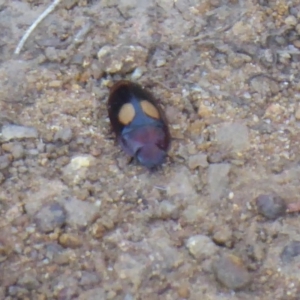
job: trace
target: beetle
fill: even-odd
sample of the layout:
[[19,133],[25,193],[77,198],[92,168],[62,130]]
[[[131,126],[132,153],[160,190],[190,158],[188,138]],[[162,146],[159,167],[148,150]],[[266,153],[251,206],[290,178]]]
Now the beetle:
[[140,163],[149,169],[153,169],[164,162],[171,144],[171,138],[166,117],[158,102],[150,92],[138,84],[125,80],[121,80],[112,86],[108,100],[108,113],[112,129],[116,135],[116,139],[125,153],[129,155],[131,159],[135,159]]

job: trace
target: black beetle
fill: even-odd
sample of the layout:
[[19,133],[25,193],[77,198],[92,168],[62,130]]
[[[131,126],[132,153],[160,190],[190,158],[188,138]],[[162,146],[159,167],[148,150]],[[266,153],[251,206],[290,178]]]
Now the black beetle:
[[171,143],[171,138],[166,118],[157,101],[150,92],[145,89],[138,84],[125,80],[121,80],[112,86],[108,102],[108,113],[110,121],[118,142],[126,153],[132,158],[134,158],[147,168],[152,169],[162,164],[165,159]]

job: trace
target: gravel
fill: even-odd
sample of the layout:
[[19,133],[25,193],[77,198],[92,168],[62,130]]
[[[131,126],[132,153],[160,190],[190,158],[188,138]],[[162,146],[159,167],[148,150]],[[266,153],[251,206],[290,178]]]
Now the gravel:
[[213,257],[218,251],[218,247],[213,243],[209,237],[202,235],[197,235],[189,238],[185,243],[191,255],[195,258],[200,262],[203,260]]
[[70,226],[71,227],[85,227],[93,221],[99,214],[99,208],[93,203],[91,203],[83,201],[73,198],[63,198],[60,202],[62,206],[63,206],[65,210],[67,215],[66,218],[66,224]]
[[60,245],[61,245],[66,248],[71,248],[73,249],[78,248],[82,246],[82,242],[79,236],[72,234],[64,233],[59,237],[59,241]]
[[212,201],[216,202],[220,201],[223,197],[227,196],[229,192],[229,174],[231,167],[231,165],[226,163],[223,163],[219,164],[212,164],[209,166],[208,173],[208,180],[210,195]]
[[38,133],[37,129],[33,127],[29,127],[16,125],[5,125],[7,126],[3,126],[1,134],[2,134],[2,139],[5,141],[9,141],[15,139],[23,139],[38,138]]
[[60,141],[64,143],[67,143],[71,141],[73,137],[73,133],[71,128],[63,128],[56,132],[53,139],[55,141]]
[[[0,299],[39,299],[112,299],[116,300],[149,299],[194,299],[293,300],[299,298],[299,235],[298,200],[300,192],[299,140],[299,71],[299,0],[255,1],[186,1],[106,1],[65,1],[36,27],[18,57],[12,52],[26,29],[50,5],[50,1],[0,1],[1,54],[0,59],[0,265]],[[120,79],[136,81],[150,90],[166,113],[173,140],[166,163],[153,173],[136,164],[127,164],[127,157],[116,145],[110,129],[107,113],[107,101],[110,87]]]
[[287,208],[285,201],[279,196],[270,194],[260,194],[256,199],[256,203],[258,210],[259,213],[268,219],[273,220],[285,215]]
[[280,255],[281,259],[284,263],[291,263],[295,257],[296,257],[300,255],[300,241],[292,241],[287,245],[285,246]]
[[245,150],[249,147],[249,134],[247,126],[245,124],[239,123],[235,123],[222,125],[218,130],[216,134],[216,139],[222,149],[228,149],[231,151],[239,152]]
[[213,267],[215,276],[218,281],[222,284],[229,289],[233,290],[237,290],[245,288],[251,283],[251,277],[245,266],[240,258],[234,255],[229,255],[227,254],[222,256],[214,262],[214,266]]
[[34,218],[36,223],[39,230],[45,233],[48,233],[55,230],[57,228],[59,228],[65,224],[66,218],[66,213],[64,209],[60,204],[56,203],[52,203],[45,206],[36,214],[35,218]]

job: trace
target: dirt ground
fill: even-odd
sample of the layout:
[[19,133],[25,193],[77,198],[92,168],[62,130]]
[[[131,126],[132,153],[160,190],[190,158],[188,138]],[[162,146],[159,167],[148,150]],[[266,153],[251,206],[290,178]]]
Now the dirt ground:
[[[298,214],[300,187],[300,106],[300,0],[176,0],[89,0],[64,0],[33,32],[18,56],[14,54],[15,48],[29,26],[51,4],[49,0],[0,0],[0,186],[0,299],[44,300],[49,299],[105,300],[192,299],[217,300],[300,299],[300,223]],[[137,164],[128,164],[128,158],[115,143],[110,128],[106,105],[110,85],[121,79],[133,80],[149,88],[160,101],[166,112],[173,139],[167,162],[157,172],[151,172]]]

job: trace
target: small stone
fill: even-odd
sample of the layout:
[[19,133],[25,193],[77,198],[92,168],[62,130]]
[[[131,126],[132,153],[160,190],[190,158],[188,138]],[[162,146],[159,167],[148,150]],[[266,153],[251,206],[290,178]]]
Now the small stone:
[[156,67],[161,67],[165,65],[166,63],[166,59],[162,58],[158,58],[155,63]]
[[293,40],[293,44],[296,48],[300,49],[300,40],[295,40],[294,42]]
[[66,224],[72,227],[85,227],[93,221],[94,221],[99,214],[99,208],[95,206],[95,204],[87,202],[88,201],[82,201],[75,198],[67,198],[60,201],[60,202],[64,207],[67,213],[67,215]]
[[79,0],[67,0],[63,2],[64,9],[65,8],[69,10],[71,9],[78,4]]
[[280,197],[276,195],[268,194],[261,194],[263,195],[259,195],[256,199],[256,203],[257,207],[259,213],[268,219],[273,220],[285,215],[287,208],[285,201]]
[[229,173],[231,168],[231,164],[221,163],[219,164],[211,164],[209,165],[208,174],[208,181],[210,194],[212,201],[219,201],[223,196],[228,195]]
[[210,258],[214,255],[215,255],[218,250],[218,247],[212,242],[210,238],[204,235],[196,235],[191,237],[187,240],[185,244],[189,251],[191,255],[193,255],[198,261],[202,261],[206,259]]
[[68,165],[66,165],[63,169],[63,177],[65,181],[66,181],[70,184],[78,184],[81,180],[86,178],[88,167],[92,165],[95,159],[92,155],[80,155],[73,157]]
[[223,226],[213,234],[213,241],[217,244],[222,246],[224,245],[229,248],[233,247],[232,246],[232,230],[227,226]]
[[144,65],[146,61],[148,55],[147,50],[140,46],[136,45],[123,45],[111,46],[107,45],[102,47],[99,51],[97,55],[102,67],[101,67],[106,73],[113,74],[117,73],[124,74],[128,73],[132,71],[136,68]]
[[300,23],[298,24],[297,24],[296,28],[295,28],[297,33],[300,34]]
[[285,263],[291,263],[295,257],[300,255],[300,241],[292,241],[286,246],[284,248],[280,255],[281,260]]
[[69,249],[68,250],[64,250],[59,252],[55,254],[53,258],[53,262],[59,265],[66,265],[70,263],[72,254]]
[[219,144],[225,149],[229,149],[229,150],[237,152],[242,151],[247,149],[249,145],[249,134],[247,126],[245,124],[236,122],[234,123],[229,123],[224,125],[217,130],[216,135],[216,139]]
[[299,122],[300,118],[300,106],[298,106],[297,111],[296,109],[295,116],[296,120],[298,120]]
[[2,149],[7,152],[11,153],[14,159],[16,160],[22,158],[24,155],[24,147],[19,143],[14,143],[10,142],[12,143],[6,143],[2,145]]
[[5,168],[9,167],[10,163],[11,163],[11,159],[10,159],[9,155],[3,155],[1,156],[0,157],[0,170],[7,169]]
[[53,80],[49,82],[48,85],[50,88],[61,88],[63,84],[63,82],[59,80]]
[[178,207],[174,204],[169,201],[165,200],[161,202],[158,209],[158,214],[161,219],[167,219],[169,218],[174,219],[178,219],[179,213]]
[[31,157],[37,156],[39,153],[38,149],[30,149],[26,151],[26,156]]
[[36,277],[30,274],[26,274],[26,272],[18,281],[18,285],[25,288],[29,290],[33,290],[38,288],[40,285],[39,281],[35,278]]
[[60,62],[59,52],[53,47],[47,47],[45,50],[45,55],[49,61],[54,62]]
[[2,127],[2,139],[5,141],[9,141],[13,139],[19,139],[34,138],[38,138],[38,133],[36,129],[32,127],[21,126],[17,125],[7,125]]
[[244,288],[251,283],[251,279],[250,274],[240,258],[234,255],[225,254],[215,261],[213,265],[213,269],[216,280],[222,284],[229,289],[234,290],[238,290]]
[[79,284],[85,287],[88,286],[93,286],[99,283],[100,281],[100,277],[97,273],[93,272],[82,271],[82,275]]
[[12,248],[8,245],[6,245],[0,242],[0,263],[6,260],[11,253],[12,252]]
[[[17,296],[17,300],[18,299],[21,299],[19,298],[26,300],[31,298],[25,297],[26,294],[27,296],[29,295],[29,291],[25,288],[19,287],[20,286],[11,285],[13,286],[9,286],[8,290],[8,294],[11,296]],[[16,300],[16,297],[14,297],[15,298]]]
[[212,107],[206,105],[201,101],[203,100],[199,101],[198,113],[199,117],[204,118],[204,119],[209,117],[211,116],[213,111],[212,108]]
[[195,192],[194,186],[192,184],[190,178],[190,174],[189,170],[185,167],[181,167],[174,172],[174,175],[171,180],[169,185],[167,187],[167,192],[170,197],[171,197],[177,194],[185,195],[185,196],[189,195],[193,195]]
[[202,222],[206,214],[206,212],[198,206],[194,205],[188,205],[188,207],[182,212],[181,216],[183,221],[188,224],[192,224]]
[[231,66],[235,68],[239,68],[243,66],[246,63],[251,62],[251,60],[252,60],[250,56],[245,54],[239,53],[232,53],[228,55],[228,62]]
[[66,219],[66,213],[63,207],[58,203],[53,203],[44,207],[36,214],[35,219],[37,226],[42,232],[47,233],[54,231],[55,228],[59,228],[65,223]]
[[250,84],[254,91],[255,91],[261,95],[261,96],[265,96],[271,94],[276,94],[279,92],[280,88],[279,83],[274,80],[264,75],[259,75],[254,77],[250,80]]
[[147,256],[143,253],[138,254],[140,255],[133,255],[126,253],[121,253],[118,257],[116,262],[114,265],[114,269],[117,273],[119,278],[128,281],[129,285],[130,283],[134,289],[138,289],[142,283],[143,280],[142,277],[145,273],[147,269],[146,263],[147,259]]
[[285,24],[289,26],[293,27],[297,25],[297,20],[295,16],[291,15],[289,15],[285,20]]
[[145,71],[145,69],[141,67],[139,67],[135,69],[131,76],[131,79],[134,81],[138,79],[142,76]]
[[72,140],[73,134],[71,128],[63,128],[56,132],[53,139],[55,141],[60,141],[66,143],[70,142]]
[[72,234],[64,233],[59,238],[59,242],[63,247],[67,248],[71,248],[73,249],[78,248],[82,246],[82,242],[78,236]]
[[92,225],[91,229],[91,233],[93,237],[97,239],[101,239],[104,235],[106,231],[106,229],[103,224],[96,223]]
[[177,293],[180,298],[187,299],[190,297],[190,291],[188,287],[188,286],[183,285],[177,288]]
[[208,167],[207,155],[202,153],[198,153],[198,154],[193,155],[189,157],[189,159],[188,164],[190,169],[196,169],[197,167],[206,168]]

